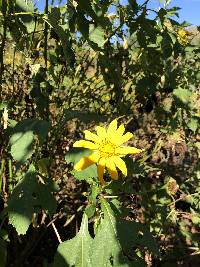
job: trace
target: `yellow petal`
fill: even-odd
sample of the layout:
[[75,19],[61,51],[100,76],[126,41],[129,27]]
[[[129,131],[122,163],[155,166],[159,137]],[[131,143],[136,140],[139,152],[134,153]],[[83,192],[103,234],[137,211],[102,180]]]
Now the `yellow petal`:
[[122,123],[116,131],[114,135],[115,137],[113,141],[113,137],[111,140],[114,144],[118,146],[118,144],[122,143],[121,142],[121,139],[123,134],[125,130],[125,128],[123,124]]
[[106,166],[110,175],[112,179],[117,180],[118,178],[118,174],[117,170],[115,166],[115,164],[112,158],[113,157],[111,157],[107,159],[106,162]]
[[129,132],[127,132],[127,133],[119,138],[119,140],[117,140],[117,145],[119,146],[124,143],[126,142],[133,137],[133,134]]
[[74,165],[74,169],[77,171],[79,171],[83,170],[93,164],[98,162],[100,156],[98,152],[97,154],[96,152],[87,157],[82,158]]
[[84,131],[85,135],[85,139],[93,141],[96,143],[100,143],[101,141],[101,140],[96,134],[89,132],[91,131],[86,130]]
[[97,132],[98,137],[102,140],[106,139],[107,135],[106,131],[103,127],[99,126],[95,126],[97,127],[95,128]]
[[135,154],[140,153],[144,151],[144,149],[138,149],[134,147],[126,146],[128,147],[123,146],[125,147],[119,147],[115,149],[115,153],[120,155]]
[[98,146],[95,144],[89,141],[81,140],[77,141],[73,144],[73,147],[80,147],[87,148],[93,150],[97,149]]
[[117,130],[117,133],[116,134],[120,136],[122,136],[125,130],[125,128],[123,124],[121,124]]
[[116,134],[117,126],[117,120],[116,119],[112,121],[109,125],[107,131],[108,138],[112,138],[113,140],[113,136],[117,135]]
[[126,177],[127,175],[127,170],[125,162],[119,157],[117,156],[113,156],[113,159],[115,164],[121,171]]
[[105,185],[105,182],[103,178],[105,169],[105,158],[101,158],[98,163],[97,167],[97,171],[100,182],[102,185]]

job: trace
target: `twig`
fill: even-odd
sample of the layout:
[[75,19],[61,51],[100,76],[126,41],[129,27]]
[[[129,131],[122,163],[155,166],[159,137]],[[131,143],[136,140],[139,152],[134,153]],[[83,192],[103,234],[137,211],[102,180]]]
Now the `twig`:
[[101,196],[105,199],[109,199],[118,198],[120,196],[105,196],[107,195],[103,196],[105,195]]
[[5,164],[5,159],[2,159],[1,163],[0,176],[0,193],[1,191],[2,183],[4,174]]
[[62,241],[58,232],[55,226],[54,222],[52,222],[52,226],[54,230],[58,240],[61,245]]
[[6,10],[5,11],[3,14],[4,19],[3,22],[3,31],[1,43],[0,50],[0,101],[2,101],[2,83],[4,68],[4,50],[6,42],[7,30],[7,14],[6,7],[7,9],[6,2],[4,1],[2,1],[2,8]]
[[[66,222],[64,225],[64,227],[68,226],[74,219],[76,216],[76,214],[73,214]],[[84,205],[80,206],[77,210],[77,212],[81,211],[84,207]]]

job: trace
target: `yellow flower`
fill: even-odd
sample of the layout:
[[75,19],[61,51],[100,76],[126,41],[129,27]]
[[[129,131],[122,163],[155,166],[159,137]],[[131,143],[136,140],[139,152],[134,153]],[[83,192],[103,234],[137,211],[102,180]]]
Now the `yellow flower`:
[[121,158],[129,154],[136,154],[145,150],[141,149],[138,149],[134,147],[126,146],[121,145],[126,142],[133,137],[132,133],[128,132],[124,135],[125,129],[123,124],[117,128],[117,121],[115,118],[109,125],[107,131],[104,127],[96,126],[95,131],[96,129],[97,134],[92,133],[88,130],[84,131],[86,140],[82,140],[76,141],[73,145],[73,147],[81,147],[89,149],[94,152],[87,157],[81,158],[79,162],[75,164],[74,169],[78,171],[83,170],[93,164],[97,164],[97,170],[99,179],[101,184],[105,184],[103,177],[105,169],[106,168],[110,174],[111,178],[115,180],[118,179],[118,173],[116,167],[119,168],[124,175],[127,176],[127,170],[125,162]]
[[188,44],[189,43],[188,36],[191,34],[187,33],[189,32],[183,29],[179,29],[178,32],[178,39],[180,43],[184,46]]
[[187,32],[183,29],[179,29],[178,32],[179,37],[183,37],[182,38],[186,36],[187,36]]

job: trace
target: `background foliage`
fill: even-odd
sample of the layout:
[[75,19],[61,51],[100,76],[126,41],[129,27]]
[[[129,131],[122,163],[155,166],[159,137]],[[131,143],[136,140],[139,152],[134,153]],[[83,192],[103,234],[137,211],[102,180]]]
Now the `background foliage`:
[[[0,266],[44,266],[64,267],[69,266],[83,267],[124,266],[199,266],[199,231],[200,217],[199,213],[200,169],[200,133],[199,129],[200,107],[200,48],[199,27],[193,28],[186,22],[181,24],[176,21],[179,11],[178,7],[169,8],[170,0],[162,1],[163,5],[159,10],[148,9],[148,0],[140,4],[135,0],[126,2],[115,0],[67,1],[65,5],[56,7],[47,0],[44,13],[36,9],[32,0],[0,0],[0,114],[1,118],[0,145]],[[83,137],[83,129],[93,129],[94,125],[111,121],[114,117],[126,124],[126,129],[134,133],[133,146],[146,149],[144,154],[126,159],[128,166],[128,177],[113,182],[107,177],[107,186],[103,189],[99,184],[95,165],[81,172],[73,171],[73,164],[89,151],[71,149],[73,141]]]

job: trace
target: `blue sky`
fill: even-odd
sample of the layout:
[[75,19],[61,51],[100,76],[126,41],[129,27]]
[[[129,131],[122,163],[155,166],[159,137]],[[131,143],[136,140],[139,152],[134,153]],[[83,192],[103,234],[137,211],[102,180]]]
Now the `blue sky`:
[[[200,0],[172,0],[170,6],[177,6],[181,8],[181,9],[179,12],[179,22],[187,21],[194,25],[200,25]],[[159,0],[150,0],[149,5],[150,8],[158,8],[161,1],[159,3]],[[44,9],[45,0],[34,0],[34,1],[39,9],[42,10]],[[54,0],[54,5],[58,5],[60,1],[61,2],[65,4],[66,0]],[[142,3],[145,1],[143,0],[138,0],[138,3]],[[122,3],[124,3],[128,0],[121,0]],[[53,0],[49,0],[50,3]],[[160,6],[162,6],[161,3]],[[88,0],[84,0],[86,1]]]

